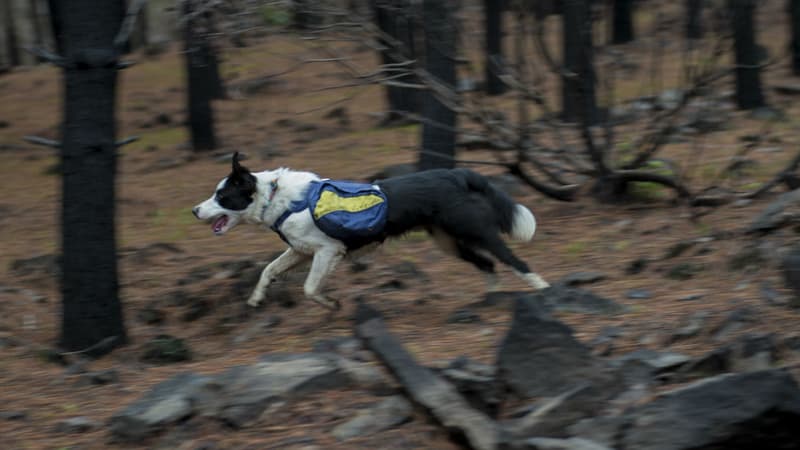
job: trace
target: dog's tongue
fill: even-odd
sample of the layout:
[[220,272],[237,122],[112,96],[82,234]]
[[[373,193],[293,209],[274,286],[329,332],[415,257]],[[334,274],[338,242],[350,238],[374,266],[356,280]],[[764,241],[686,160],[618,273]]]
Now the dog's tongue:
[[220,232],[225,225],[226,225],[228,221],[228,217],[225,215],[218,217],[213,223],[212,226],[212,230],[216,233]]

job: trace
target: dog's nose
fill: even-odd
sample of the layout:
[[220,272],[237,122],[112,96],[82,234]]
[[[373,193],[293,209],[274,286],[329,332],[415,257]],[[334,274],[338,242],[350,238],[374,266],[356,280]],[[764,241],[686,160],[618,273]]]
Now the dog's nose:
[[197,218],[199,219],[199,206],[197,206],[192,209],[192,211],[193,215]]

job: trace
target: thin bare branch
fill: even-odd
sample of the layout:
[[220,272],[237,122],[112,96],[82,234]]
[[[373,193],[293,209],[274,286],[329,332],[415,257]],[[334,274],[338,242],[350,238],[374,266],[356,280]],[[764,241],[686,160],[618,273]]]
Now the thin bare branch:
[[37,136],[28,135],[23,137],[24,140],[37,145],[49,147],[59,149],[61,148],[61,142],[54,140]]

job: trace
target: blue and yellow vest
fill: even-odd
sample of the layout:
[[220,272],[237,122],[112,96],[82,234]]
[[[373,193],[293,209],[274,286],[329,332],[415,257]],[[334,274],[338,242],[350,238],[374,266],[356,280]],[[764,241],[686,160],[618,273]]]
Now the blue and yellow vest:
[[291,204],[289,208],[270,227],[287,243],[291,244],[280,231],[280,227],[290,214],[309,209],[317,227],[327,235],[344,243],[350,248],[359,247],[370,242],[382,240],[388,207],[385,194],[375,185],[333,180],[322,180],[311,182],[304,198]]

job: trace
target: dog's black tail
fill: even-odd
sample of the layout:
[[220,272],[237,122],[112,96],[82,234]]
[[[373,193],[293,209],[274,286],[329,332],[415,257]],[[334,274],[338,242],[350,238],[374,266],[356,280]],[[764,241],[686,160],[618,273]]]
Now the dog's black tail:
[[495,187],[482,175],[467,169],[455,169],[461,175],[469,190],[481,193],[486,197],[496,212],[499,229],[513,239],[519,241],[530,241],[536,230],[536,221],[534,216],[528,208],[513,201],[506,193]]

